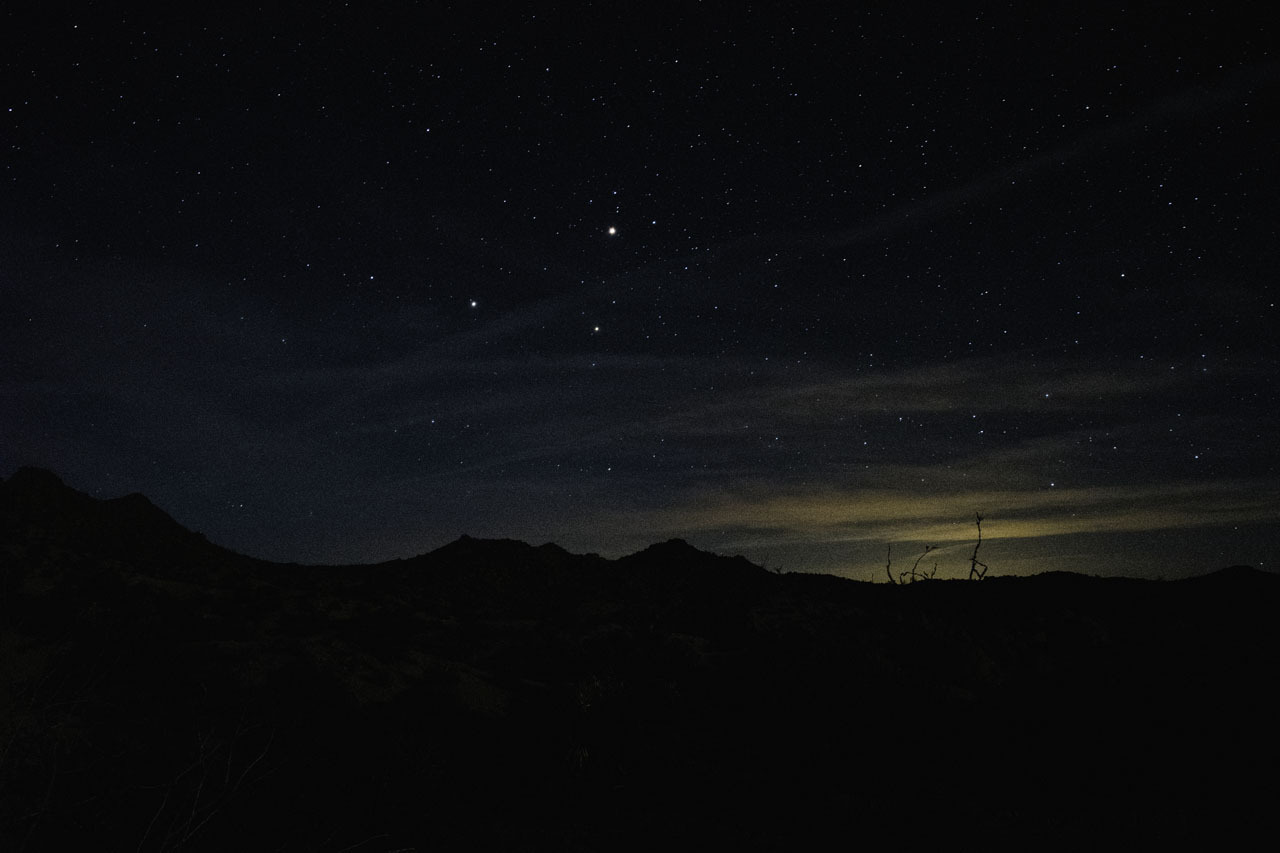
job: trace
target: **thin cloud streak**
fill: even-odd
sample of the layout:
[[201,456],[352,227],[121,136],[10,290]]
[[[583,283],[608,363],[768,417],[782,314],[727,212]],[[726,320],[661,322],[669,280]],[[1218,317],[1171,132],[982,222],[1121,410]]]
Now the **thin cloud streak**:
[[1213,525],[1250,524],[1275,520],[1280,490],[1261,482],[1237,481],[1188,483],[1142,487],[988,491],[926,495],[878,489],[822,490],[808,493],[760,494],[716,490],[688,496],[679,505],[630,516],[630,524],[694,538],[733,529],[743,542],[784,541],[794,543],[914,542],[955,543],[972,539],[974,513],[981,512],[985,517],[984,539],[1033,539],[1087,533],[1144,532]]
[[889,236],[909,227],[916,227],[999,191],[1022,191],[1024,184],[1053,169],[1065,169],[1075,161],[1091,156],[1108,156],[1110,146],[1133,137],[1152,134],[1158,125],[1190,120],[1210,112],[1245,101],[1253,94],[1256,86],[1273,84],[1280,75],[1280,64],[1266,63],[1238,72],[1222,85],[1212,88],[1197,87],[1158,99],[1131,117],[1118,119],[1088,131],[1072,142],[1036,154],[956,186],[933,192],[919,200],[904,204],[848,229],[810,239],[811,243],[832,248],[846,247]]

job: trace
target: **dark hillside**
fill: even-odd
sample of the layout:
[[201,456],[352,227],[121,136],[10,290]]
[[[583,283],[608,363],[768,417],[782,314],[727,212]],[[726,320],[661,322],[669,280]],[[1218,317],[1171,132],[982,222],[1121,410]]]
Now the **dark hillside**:
[[1280,578],[1240,567],[1181,582],[1105,580],[1075,574],[876,586],[824,576],[772,574],[742,559],[706,554],[677,539],[615,561],[544,545],[462,538],[426,555],[372,566],[310,567],[264,563],[227,552],[187,531],[141,496],[98,502],[43,472],[24,469],[0,487],[0,849],[283,850],[505,849],[802,848],[833,839],[876,846],[936,843],[1041,849],[1196,841],[1218,845],[1274,827],[1280,747],[1270,694],[1280,660],[1276,623]]

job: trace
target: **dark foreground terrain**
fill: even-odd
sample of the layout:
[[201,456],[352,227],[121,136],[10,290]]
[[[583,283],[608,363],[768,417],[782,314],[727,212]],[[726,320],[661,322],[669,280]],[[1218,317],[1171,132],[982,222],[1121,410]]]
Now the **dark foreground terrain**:
[[771,574],[745,561],[702,553],[677,539],[614,562],[516,542],[461,539],[425,556],[373,566],[305,567],[265,563],[228,552],[184,529],[140,495],[98,502],[44,472],[25,468],[0,485],[0,849],[377,851],[403,849],[610,850],[716,847],[760,849],[945,845],[1080,849],[1275,837],[1280,749],[1276,710],[1280,578],[1239,567],[1180,582],[1147,582],[1068,575],[875,586],[823,576]]

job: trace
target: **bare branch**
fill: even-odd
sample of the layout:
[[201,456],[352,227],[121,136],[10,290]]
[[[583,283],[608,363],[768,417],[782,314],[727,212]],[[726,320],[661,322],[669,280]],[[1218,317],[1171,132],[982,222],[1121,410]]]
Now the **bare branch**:
[[[978,551],[982,543],[981,524],[983,517],[980,513],[975,513],[977,528],[977,541],[970,559],[971,565],[969,579],[975,579],[982,580],[986,575],[988,568],[987,564],[980,561],[977,558]],[[981,566],[981,571],[977,571],[979,566]]]
[[927,574],[922,572],[918,572],[918,568],[920,561],[938,546],[926,545],[923,553],[918,556],[909,573],[906,573],[911,579],[914,582],[921,579],[932,578],[936,571],[936,562],[932,574]]

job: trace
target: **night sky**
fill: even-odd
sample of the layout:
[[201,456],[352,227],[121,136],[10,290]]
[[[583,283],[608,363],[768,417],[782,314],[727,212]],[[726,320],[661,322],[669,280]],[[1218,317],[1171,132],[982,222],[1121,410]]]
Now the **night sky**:
[[1029,3],[977,11],[964,4],[690,4],[529,4],[525,14],[481,4],[313,3],[247,16],[179,11],[153,18],[99,6],[34,22],[12,7],[0,15],[0,476],[37,464],[99,498],[141,491],[184,524],[237,551],[288,562],[368,562],[424,553],[468,532],[617,556],[674,536],[771,567],[883,579],[887,545],[901,569],[932,544],[940,577],[965,577],[977,511],[984,515],[982,556],[996,575],[1052,570],[1176,577],[1238,563],[1280,566],[1277,155],[1280,151],[1280,63],[1263,4],[1164,4],[1158,10]]

